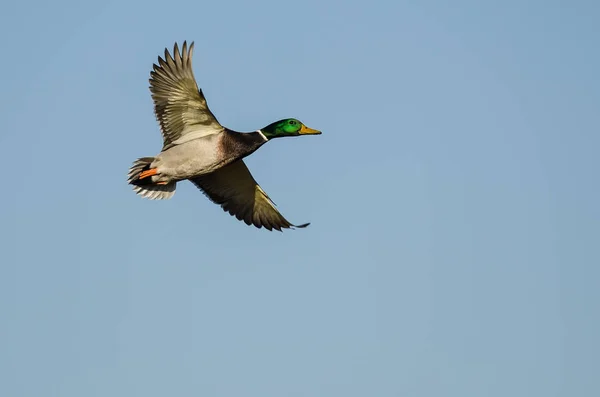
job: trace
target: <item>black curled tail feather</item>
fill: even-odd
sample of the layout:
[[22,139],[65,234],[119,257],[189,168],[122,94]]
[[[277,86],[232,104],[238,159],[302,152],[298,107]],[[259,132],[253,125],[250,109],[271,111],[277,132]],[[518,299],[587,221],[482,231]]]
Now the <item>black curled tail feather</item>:
[[134,186],[134,191],[139,195],[151,199],[169,199],[174,195],[176,187],[176,182],[171,182],[165,185],[159,185],[154,183],[150,177],[142,179],[139,179],[140,174],[145,171],[150,169],[151,164],[155,158],[153,157],[144,157],[136,160],[129,170],[128,177],[128,183]]
[[140,174],[144,171],[150,169],[150,166],[154,159],[153,157],[144,157],[136,160],[133,164],[129,170],[128,177],[128,183],[137,186],[141,186],[153,184],[151,178],[139,179]]

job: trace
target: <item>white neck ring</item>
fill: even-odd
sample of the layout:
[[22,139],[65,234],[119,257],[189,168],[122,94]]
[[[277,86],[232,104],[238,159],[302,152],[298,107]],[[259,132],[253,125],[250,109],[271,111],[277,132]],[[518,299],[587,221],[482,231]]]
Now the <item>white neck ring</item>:
[[268,139],[261,130],[257,130],[257,131],[262,137],[265,141],[268,141]]

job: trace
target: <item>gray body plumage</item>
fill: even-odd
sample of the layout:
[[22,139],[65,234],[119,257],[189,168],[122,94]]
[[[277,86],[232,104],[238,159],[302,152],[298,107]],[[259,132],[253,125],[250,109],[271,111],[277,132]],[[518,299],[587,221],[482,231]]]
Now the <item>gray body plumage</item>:
[[218,169],[225,160],[224,155],[218,149],[222,134],[217,134],[199,138],[167,149],[156,156],[150,167],[157,169],[158,174],[152,177],[154,182],[166,182],[183,180],[208,173]]
[[158,174],[152,177],[154,182],[167,182],[184,180],[203,175],[217,170],[222,167],[247,156],[253,152],[266,142],[258,133],[238,133],[226,129],[221,132],[191,140],[179,145],[169,147],[156,156],[150,167],[157,168]]

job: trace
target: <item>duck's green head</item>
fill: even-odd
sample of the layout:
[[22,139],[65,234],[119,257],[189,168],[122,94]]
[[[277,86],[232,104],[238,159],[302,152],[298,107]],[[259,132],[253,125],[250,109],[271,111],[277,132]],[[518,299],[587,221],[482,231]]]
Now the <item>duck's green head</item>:
[[307,135],[316,135],[321,134],[321,131],[309,128],[297,119],[290,118],[277,121],[265,127],[260,130],[265,136],[268,140],[276,138],[292,136]]

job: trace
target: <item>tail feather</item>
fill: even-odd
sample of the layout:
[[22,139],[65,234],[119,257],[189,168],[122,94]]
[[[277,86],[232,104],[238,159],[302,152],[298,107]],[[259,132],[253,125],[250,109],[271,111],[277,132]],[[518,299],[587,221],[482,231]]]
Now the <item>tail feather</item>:
[[150,165],[154,161],[154,157],[144,157],[136,160],[129,170],[128,177],[128,183],[133,185],[133,189],[138,195],[152,200],[159,199],[170,199],[175,194],[176,182],[171,182],[165,185],[159,185],[154,183],[150,177],[142,179],[139,179],[140,174],[144,171],[150,169]]

